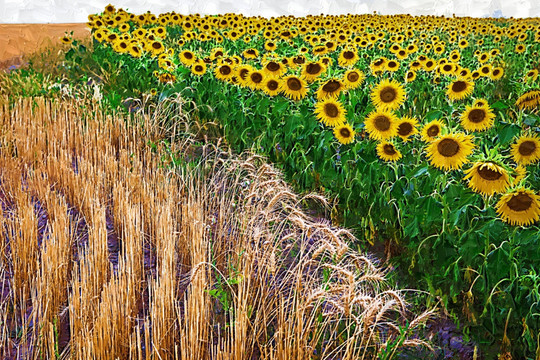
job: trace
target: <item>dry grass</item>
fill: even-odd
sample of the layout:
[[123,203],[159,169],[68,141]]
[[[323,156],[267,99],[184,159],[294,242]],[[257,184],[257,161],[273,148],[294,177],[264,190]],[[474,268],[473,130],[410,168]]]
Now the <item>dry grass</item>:
[[[372,359],[402,337],[402,346],[427,346],[412,335],[432,314],[410,315],[401,292],[388,288],[383,271],[370,259],[349,249],[351,233],[305,215],[300,205],[304,199],[292,193],[278,172],[259,157],[247,154],[237,158],[209,144],[200,149],[202,159],[198,167],[182,166],[170,170],[171,154],[191,154],[190,141],[165,143],[158,140],[173,129],[163,129],[163,116],[183,118],[179,104],[137,116],[133,125],[116,116],[107,116],[95,102],[53,102],[37,98],[17,100],[11,108],[6,105],[0,110],[0,199],[3,211],[0,217],[0,358],[147,359]],[[413,325],[404,333],[398,329],[408,322]],[[323,197],[310,196],[324,203]]]

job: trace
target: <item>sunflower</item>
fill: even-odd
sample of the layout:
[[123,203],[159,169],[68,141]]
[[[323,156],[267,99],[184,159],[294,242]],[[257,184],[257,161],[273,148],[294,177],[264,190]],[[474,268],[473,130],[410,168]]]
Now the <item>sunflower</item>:
[[443,135],[429,143],[426,149],[427,155],[432,165],[440,169],[446,170],[455,169],[459,169],[462,165],[468,161],[467,158],[472,152],[475,146],[472,141],[472,136],[459,133],[452,133],[454,134]]
[[350,90],[358,88],[362,83],[365,77],[364,73],[362,71],[355,69],[351,69],[346,72],[342,80],[345,85],[346,89]]
[[527,82],[537,81],[535,80],[538,78],[539,72],[536,68],[527,72],[524,79]]
[[315,109],[315,113],[318,119],[327,126],[334,127],[341,125],[345,123],[346,111],[341,103],[334,99],[330,98],[324,100],[317,103]]
[[511,145],[511,154],[514,160],[517,164],[524,165],[532,164],[536,162],[540,159],[540,139],[536,135],[528,136],[525,135],[520,137],[515,144]]
[[135,44],[131,44],[128,50],[129,53],[132,57],[137,58],[138,58],[142,56],[142,51],[140,46],[139,45],[134,43]]
[[227,64],[222,64],[218,66],[217,65],[214,71],[216,78],[226,81],[226,80],[230,80],[235,74],[231,65]]
[[247,87],[249,82],[248,78],[248,74],[255,69],[252,66],[248,65],[241,65],[235,68],[235,76],[237,77],[238,83],[239,85],[243,87]]
[[540,103],[540,90],[530,90],[525,93],[518,98],[515,104],[519,109],[526,109],[530,108],[531,109],[539,105]]
[[341,91],[345,90],[345,84],[338,79],[329,79],[317,90],[316,95],[319,100],[327,98],[337,98]]
[[68,36],[64,36],[60,38],[61,42],[64,44],[71,44],[73,39]]
[[418,132],[417,128],[418,122],[415,118],[409,117],[403,117],[398,121],[397,134],[400,138],[401,137],[404,142],[406,142],[411,139],[412,136]]
[[178,54],[180,60],[184,65],[188,67],[192,66],[195,62],[196,61],[196,57],[194,53],[188,50],[184,50],[182,51],[181,51],[179,55]]
[[325,72],[327,68],[322,62],[318,61],[319,62],[309,62],[303,65],[302,68],[301,76],[304,77],[307,82],[312,82],[316,80],[321,74]]
[[269,61],[264,65],[263,70],[266,75],[270,76],[279,77],[284,73],[286,72],[286,67],[278,61],[272,61]]
[[503,77],[504,73],[504,69],[501,67],[496,67],[492,69],[490,74],[489,75],[490,79],[495,80],[499,80]]
[[337,125],[334,129],[334,135],[338,141],[342,144],[349,144],[353,142],[356,133],[353,129],[348,123],[344,123],[344,124]]
[[451,100],[460,100],[465,98],[469,96],[473,91],[474,87],[474,83],[468,81],[464,79],[458,79],[449,84],[448,88],[446,93]]
[[252,88],[253,89],[261,89],[263,85],[263,82],[265,78],[265,76],[263,72],[258,70],[253,70],[248,73],[247,78],[248,79],[246,79],[248,87]]
[[466,106],[466,110],[461,116],[461,124],[465,130],[470,131],[484,131],[492,127],[494,122],[495,115],[489,106],[486,104],[483,106]]
[[405,80],[407,82],[411,82],[415,80],[417,75],[415,70],[410,70],[406,73]]
[[464,172],[466,175],[463,179],[469,179],[468,186],[470,188],[475,192],[485,195],[490,196],[496,193],[504,193],[510,185],[509,173],[502,167],[495,163],[490,161],[484,162],[485,161],[474,162],[472,167]]
[[370,138],[377,140],[385,140],[396,136],[397,132],[398,125],[398,121],[397,117],[393,113],[386,111],[377,110],[370,113],[367,117],[364,122],[366,131],[368,132]]
[[278,78],[269,77],[264,80],[262,85],[261,87],[264,92],[270,96],[275,96],[279,94],[280,82],[279,78]]
[[400,107],[404,103],[405,99],[405,90],[397,81],[385,79],[378,84],[371,92],[371,99],[378,109],[385,110],[394,110]]
[[376,148],[377,154],[381,159],[388,162],[392,161],[396,161],[403,157],[400,151],[396,149],[394,145],[390,142],[384,141],[382,141],[377,144]]
[[513,225],[518,225],[520,226],[533,224],[540,219],[540,196],[536,195],[532,190],[522,187],[520,187],[502,196],[496,205],[497,212],[502,220]]
[[398,70],[400,66],[400,63],[394,60],[390,60],[386,62],[384,69],[391,72],[394,72]]
[[259,52],[257,49],[251,48],[247,48],[249,49],[244,50],[242,54],[243,55],[245,59],[254,59],[258,58],[259,54]]
[[205,74],[207,69],[207,67],[205,63],[201,61],[195,63],[191,66],[191,70],[192,74],[199,76],[201,76]]
[[344,67],[351,67],[355,65],[359,58],[359,57],[356,50],[350,49],[344,49],[340,54],[338,58],[338,62],[339,66]]
[[307,95],[308,89],[306,82],[300,77],[292,75],[283,78],[281,85],[280,92],[282,92],[288,97],[294,100],[299,100],[303,98]]

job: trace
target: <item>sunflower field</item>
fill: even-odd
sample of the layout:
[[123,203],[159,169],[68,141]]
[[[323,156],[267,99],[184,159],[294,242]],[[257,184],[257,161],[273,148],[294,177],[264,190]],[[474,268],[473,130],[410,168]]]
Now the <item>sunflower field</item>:
[[184,106],[197,121],[202,135],[222,137],[235,152],[253,149],[281,167],[289,182],[299,191],[318,191],[335,200],[331,213],[333,223],[353,228],[361,249],[376,249],[397,267],[396,282],[424,290],[442,302],[467,336],[479,344],[484,354],[511,354],[515,359],[540,357],[540,170],[540,78],[540,23],[539,19],[470,18],[398,15],[284,16],[269,19],[232,14],[205,16],[197,14],[133,14],[108,4],[103,13],[90,15],[88,25],[92,30],[93,50],[65,35],[66,59],[62,72],[67,82],[93,82],[108,104],[131,111],[139,110],[131,99],[142,98],[153,104],[179,94],[188,101]]

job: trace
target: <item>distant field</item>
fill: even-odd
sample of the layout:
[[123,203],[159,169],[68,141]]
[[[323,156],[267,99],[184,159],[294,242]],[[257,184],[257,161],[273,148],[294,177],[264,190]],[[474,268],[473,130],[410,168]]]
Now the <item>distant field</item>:
[[31,53],[51,45],[58,44],[62,35],[68,31],[73,31],[74,38],[80,38],[90,36],[90,31],[84,23],[70,23],[68,24],[0,24],[0,68],[21,63],[23,54]]

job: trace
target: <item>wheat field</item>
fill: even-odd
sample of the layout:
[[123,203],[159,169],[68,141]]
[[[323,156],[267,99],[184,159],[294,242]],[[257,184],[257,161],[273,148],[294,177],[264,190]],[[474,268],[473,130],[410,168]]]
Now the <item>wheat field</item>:
[[417,336],[417,331],[434,313],[434,309],[417,315],[409,312],[405,294],[388,286],[386,271],[373,260],[351,249],[352,233],[305,213],[301,204],[314,201],[324,208],[327,200],[317,195],[296,196],[283,180],[281,173],[254,154],[233,155],[208,142],[196,147],[193,137],[168,142],[177,130],[164,129],[162,119],[172,117],[190,127],[179,106],[142,111],[130,119],[109,114],[93,99],[47,100],[40,98],[23,98],[7,102],[0,109],[0,289],[0,358],[9,359],[308,359],[370,359],[382,355],[392,359],[399,348],[431,347]]

